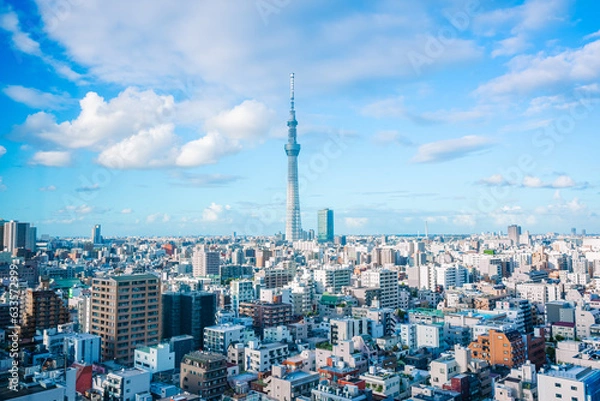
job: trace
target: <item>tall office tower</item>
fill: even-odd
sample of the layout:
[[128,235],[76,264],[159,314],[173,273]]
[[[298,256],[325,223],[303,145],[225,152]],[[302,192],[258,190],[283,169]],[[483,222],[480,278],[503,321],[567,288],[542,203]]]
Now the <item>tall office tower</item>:
[[154,275],[146,274],[135,274],[97,278],[93,278],[91,291],[92,301],[91,311],[92,319],[89,333],[99,335],[102,339],[102,357],[104,361],[114,360],[120,363],[128,364],[133,363],[135,348],[142,345],[157,345],[161,337],[161,321],[160,317],[161,307],[160,279]]
[[30,225],[29,224],[26,231],[25,248],[26,249],[34,252],[36,251],[37,239],[37,228]]
[[327,209],[323,209],[318,211],[318,242],[333,242],[334,238],[334,221],[333,210]]
[[69,322],[70,316],[65,300],[58,294],[48,288],[48,282],[44,281],[40,289],[34,289],[28,288],[21,293],[21,302],[19,323],[17,328],[19,335],[19,341],[25,343],[33,341],[36,331],[50,328],[54,328],[58,325]]
[[4,236],[3,244],[4,242],[4,249],[9,252],[12,252],[16,247],[16,242],[17,222],[15,221],[4,222],[3,236]]
[[215,318],[217,307],[217,301],[216,294],[197,291],[192,292],[170,292],[162,294],[162,302],[163,306],[162,313],[163,318],[162,333],[163,338],[168,338],[183,335],[191,335],[194,339],[194,345],[196,349],[203,348],[203,338],[204,328],[215,325]]
[[288,142],[285,146],[285,150],[288,157],[288,172],[287,195],[287,209],[286,232],[286,241],[291,242],[301,240],[302,235],[299,197],[298,174],[298,163],[297,158],[301,147],[296,141],[296,128],[297,124],[294,107],[294,73],[290,74],[290,110],[289,119],[287,123],[288,129]]
[[101,224],[97,224],[93,227],[92,231],[91,240],[92,240],[92,244],[102,244],[101,228]]
[[7,223],[5,220],[0,219],[0,252],[4,251],[5,247],[4,236],[4,224]]
[[12,252],[19,248],[33,250],[31,242],[28,238],[29,237],[31,228],[29,223],[22,223],[15,221],[12,221],[4,223],[3,235],[4,233],[4,240],[3,240],[5,249],[9,252]]
[[210,251],[204,247],[200,247],[195,250],[192,258],[193,276],[196,277],[203,277],[220,274],[220,252]]
[[513,245],[518,245],[521,234],[521,227],[517,225],[511,225],[509,226],[508,227],[508,237],[512,242]]

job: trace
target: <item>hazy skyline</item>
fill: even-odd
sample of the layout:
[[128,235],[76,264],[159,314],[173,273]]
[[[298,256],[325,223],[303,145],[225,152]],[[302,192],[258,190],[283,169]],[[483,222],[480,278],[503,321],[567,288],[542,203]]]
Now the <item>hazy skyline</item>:
[[39,0],[0,2],[1,73],[0,218],[33,222],[40,234],[89,236],[93,224],[102,223],[103,235],[270,234],[285,230],[287,159],[283,148],[286,141],[289,74],[295,72],[298,139],[303,148],[298,158],[302,229],[317,229],[317,210],[334,209],[336,234],[422,233],[427,219],[430,233],[462,233],[505,230],[513,222],[532,232],[569,231],[573,226],[593,233],[598,225],[599,166],[593,150],[599,149],[600,41],[599,5],[592,0],[478,1],[372,2],[364,3],[269,0],[175,4],[151,0],[140,6],[109,0]]

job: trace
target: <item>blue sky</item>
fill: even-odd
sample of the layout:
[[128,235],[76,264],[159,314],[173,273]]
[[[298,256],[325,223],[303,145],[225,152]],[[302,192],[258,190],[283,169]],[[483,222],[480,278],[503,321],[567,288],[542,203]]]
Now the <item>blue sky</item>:
[[595,0],[459,1],[375,1],[371,2],[274,0],[175,2],[148,0],[142,5],[114,0],[29,0],[0,3],[1,78],[0,87],[0,218],[30,221],[50,235],[89,235],[94,224],[102,223],[104,235],[270,234],[284,230],[286,170],[285,144],[289,72],[296,73],[300,189],[303,229],[316,228],[317,209],[328,207],[335,210],[336,234],[423,233],[425,220],[433,233],[463,233],[504,230],[514,222],[535,233],[570,231],[571,226],[597,233],[599,196],[598,137],[600,85],[600,7]]

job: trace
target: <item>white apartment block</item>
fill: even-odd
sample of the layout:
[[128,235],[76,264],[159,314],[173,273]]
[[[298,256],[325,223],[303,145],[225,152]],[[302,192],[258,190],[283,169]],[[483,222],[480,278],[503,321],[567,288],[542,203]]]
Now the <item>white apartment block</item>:
[[149,347],[141,347],[136,349],[134,353],[134,366],[137,368],[149,371],[152,373],[162,372],[172,370],[175,368],[175,353],[170,351],[170,344],[166,343],[162,343],[157,345]]

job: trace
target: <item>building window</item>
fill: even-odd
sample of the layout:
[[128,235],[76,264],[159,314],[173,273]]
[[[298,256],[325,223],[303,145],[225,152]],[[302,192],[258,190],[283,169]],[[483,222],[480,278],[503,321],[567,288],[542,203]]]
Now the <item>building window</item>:
[[555,383],[555,387],[559,387],[558,388],[562,387],[561,384],[562,383]]
[[571,386],[571,390],[576,391],[577,389],[577,387],[575,386]]

